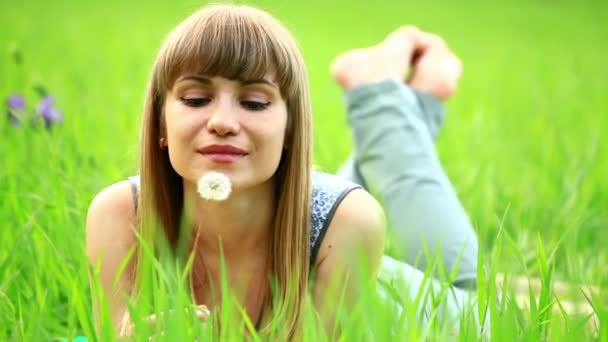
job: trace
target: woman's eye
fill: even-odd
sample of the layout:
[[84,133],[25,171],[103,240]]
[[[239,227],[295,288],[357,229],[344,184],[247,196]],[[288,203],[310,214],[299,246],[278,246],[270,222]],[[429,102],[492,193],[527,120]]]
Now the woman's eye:
[[199,107],[203,106],[207,104],[211,101],[209,98],[197,97],[193,97],[191,98],[181,98],[181,101],[186,105],[190,107]]
[[253,101],[241,101],[241,105],[245,108],[249,110],[256,111],[260,111],[265,109],[270,105],[269,101],[268,103]]

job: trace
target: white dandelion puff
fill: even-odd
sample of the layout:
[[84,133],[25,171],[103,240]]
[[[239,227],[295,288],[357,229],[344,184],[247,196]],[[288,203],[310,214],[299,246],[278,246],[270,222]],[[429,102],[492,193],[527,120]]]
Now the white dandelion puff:
[[201,197],[209,200],[222,201],[228,198],[231,192],[231,184],[230,180],[227,176],[220,172],[210,171],[201,177],[198,183],[198,191]]

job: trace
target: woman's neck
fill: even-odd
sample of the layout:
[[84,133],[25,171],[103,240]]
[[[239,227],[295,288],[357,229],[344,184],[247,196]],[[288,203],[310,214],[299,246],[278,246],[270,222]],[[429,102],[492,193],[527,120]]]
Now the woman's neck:
[[224,256],[238,259],[248,255],[267,252],[269,246],[276,205],[275,200],[275,190],[273,182],[271,180],[259,185],[254,188],[233,191],[225,201],[210,201],[200,197],[194,184],[184,181],[184,203],[186,224],[194,229],[194,234],[199,238],[197,248],[203,249],[206,255],[220,256],[220,241]]

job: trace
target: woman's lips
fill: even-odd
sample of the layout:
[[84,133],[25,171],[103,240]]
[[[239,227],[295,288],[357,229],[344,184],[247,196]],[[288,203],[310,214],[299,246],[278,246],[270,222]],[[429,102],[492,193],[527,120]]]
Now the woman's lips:
[[244,150],[232,145],[222,145],[215,144],[211,145],[208,145],[198,151],[200,153],[209,159],[214,162],[221,163],[232,163],[237,161],[245,157],[248,153]]
[[221,153],[203,153],[203,155],[209,159],[214,162],[221,163],[232,163],[237,161],[246,156],[241,154]]

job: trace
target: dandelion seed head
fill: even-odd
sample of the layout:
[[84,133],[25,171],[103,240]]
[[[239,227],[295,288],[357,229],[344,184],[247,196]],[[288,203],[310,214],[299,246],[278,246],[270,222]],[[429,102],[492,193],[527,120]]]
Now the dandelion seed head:
[[227,176],[222,173],[214,171],[210,171],[201,177],[198,182],[198,191],[201,197],[210,200],[218,201],[222,201],[228,198],[231,192],[231,184],[230,180]]

